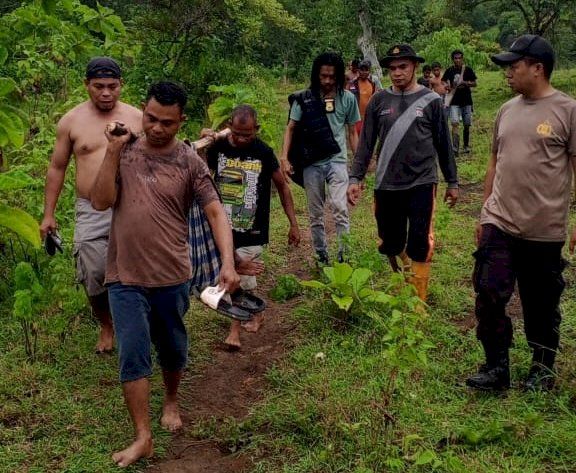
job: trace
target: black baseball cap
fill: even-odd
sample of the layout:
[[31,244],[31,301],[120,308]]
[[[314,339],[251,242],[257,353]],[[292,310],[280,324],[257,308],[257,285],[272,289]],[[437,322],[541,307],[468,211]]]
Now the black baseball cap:
[[500,66],[506,66],[515,62],[525,57],[533,58],[545,64],[549,64],[553,66],[555,59],[555,53],[550,43],[539,35],[525,34],[516,39],[512,44],[507,52],[500,53],[492,56],[491,59],[494,63]]
[[372,65],[370,60],[363,60],[359,63],[358,68],[361,69],[366,69],[370,70]]
[[391,47],[387,52],[387,56],[380,60],[381,65],[387,68],[392,60],[399,59],[407,58],[419,63],[424,63],[425,59],[417,55],[413,48],[408,44],[398,44]]
[[96,57],[91,59],[86,68],[86,79],[101,78],[108,78],[121,79],[121,69],[117,62],[108,57]]

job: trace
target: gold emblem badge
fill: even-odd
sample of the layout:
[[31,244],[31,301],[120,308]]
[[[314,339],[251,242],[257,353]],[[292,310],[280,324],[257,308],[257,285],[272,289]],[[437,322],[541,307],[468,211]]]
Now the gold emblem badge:
[[335,110],[335,100],[332,98],[327,98],[324,100],[325,104],[325,112],[328,113],[333,113]]
[[552,135],[553,131],[553,130],[552,126],[548,120],[546,120],[546,121],[538,125],[536,129],[537,133],[542,136],[548,137]]
[[397,47],[396,47],[392,50],[392,54],[398,54],[400,53],[400,49]]

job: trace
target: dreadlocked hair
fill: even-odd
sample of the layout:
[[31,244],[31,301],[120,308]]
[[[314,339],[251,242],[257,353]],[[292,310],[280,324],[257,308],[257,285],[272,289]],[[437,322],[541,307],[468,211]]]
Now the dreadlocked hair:
[[312,67],[310,82],[310,88],[314,95],[320,95],[320,91],[321,87],[320,82],[320,70],[322,66],[333,66],[334,68],[337,92],[341,94],[345,86],[345,67],[344,62],[341,56],[334,52],[326,52],[317,56],[314,60]]

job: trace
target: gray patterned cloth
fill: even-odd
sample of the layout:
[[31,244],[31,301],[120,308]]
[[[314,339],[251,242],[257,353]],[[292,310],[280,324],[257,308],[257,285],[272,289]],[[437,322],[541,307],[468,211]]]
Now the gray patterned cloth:
[[192,269],[191,288],[196,288],[198,292],[208,286],[213,286],[217,284],[219,277],[220,262],[219,253],[216,247],[211,228],[204,212],[197,202],[193,202],[189,214],[189,250]]

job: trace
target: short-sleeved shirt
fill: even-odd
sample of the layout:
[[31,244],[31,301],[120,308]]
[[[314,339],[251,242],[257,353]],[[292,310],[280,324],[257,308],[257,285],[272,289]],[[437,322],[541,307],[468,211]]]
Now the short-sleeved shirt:
[[[317,162],[311,165],[322,165],[329,161],[336,162],[347,162],[346,125],[353,124],[361,120],[356,98],[351,92],[345,90],[340,93],[337,93],[335,97],[335,109],[334,113],[326,113],[333,135],[340,148],[340,152],[333,155],[328,159]],[[301,120],[302,116],[302,110],[298,102],[294,100],[291,109],[289,118],[297,122]]]
[[[442,81],[449,83],[452,88],[456,87],[457,84],[466,81],[476,81],[477,77],[473,70],[469,66],[464,66],[463,78],[461,77],[462,73],[462,68],[454,66],[450,66],[443,74]],[[470,87],[465,86],[460,88],[457,88],[449,105],[460,106],[469,106],[473,105],[472,93]]]
[[123,284],[150,287],[160,287],[180,284],[190,279],[191,271],[188,243],[188,216],[191,203],[195,198],[202,208],[219,198],[208,167],[189,146],[179,141],[170,155],[158,155],[145,146],[146,139],[142,137],[122,150],[117,177],[117,199],[114,206],[107,259],[106,283],[119,282]]
[[214,173],[214,180],[220,192],[224,207],[232,227],[235,248],[267,244],[269,239],[269,221],[272,175],[279,167],[277,159],[272,149],[258,138],[249,147],[243,148],[233,147],[227,139],[218,142],[208,150],[207,154],[209,167]]
[[552,95],[538,99],[529,99],[518,96],[504,104],[498,114],[495,124],[492,151],[497,157],[495,174],[492,191],[482,208],[480,224],[492,224],[511,235],[527,240],[556,242],[565,241],[572,182],[572,167],[576,157],[576,101],[562,92],[555,91]]

